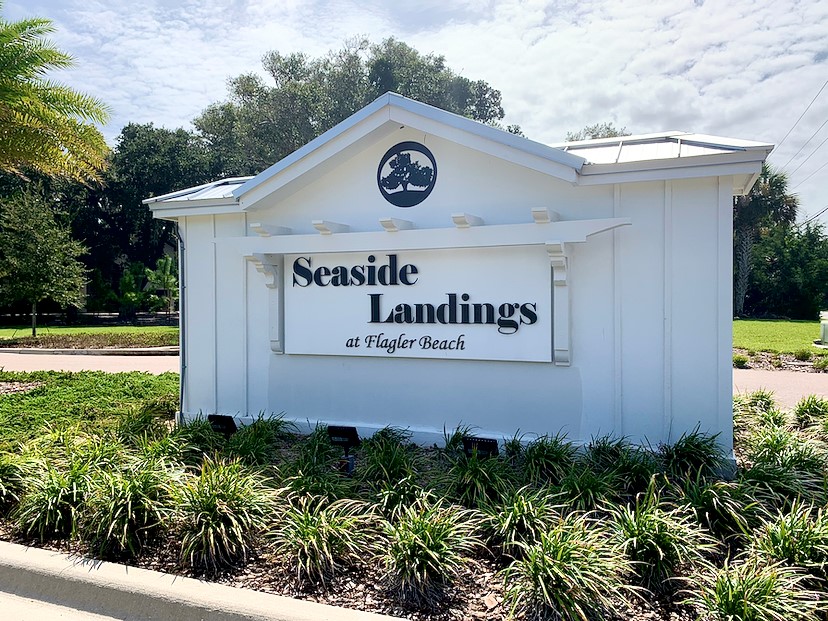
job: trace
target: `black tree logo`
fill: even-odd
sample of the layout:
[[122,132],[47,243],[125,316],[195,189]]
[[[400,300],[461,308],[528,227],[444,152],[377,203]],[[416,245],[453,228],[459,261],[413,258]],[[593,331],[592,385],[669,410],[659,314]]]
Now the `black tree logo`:
[[[378,186],[383,196],[394,205],[400,207],[411,207],[420,203],[429,195],[433,188],[436,180],[436,162],[432,154],[424,145],[414,142],[403,142],[391,148],[381,160],[377,174]],[[421,159],[428,159],[428,164],[421,164]]]

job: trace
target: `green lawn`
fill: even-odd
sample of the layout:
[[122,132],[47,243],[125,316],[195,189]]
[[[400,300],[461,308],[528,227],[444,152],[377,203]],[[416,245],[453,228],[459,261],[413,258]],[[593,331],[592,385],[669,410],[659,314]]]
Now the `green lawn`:
[[[178,332],[178,327],[172,326],[89,326],[54,327],[38,326],[37,331],[39,335],[65,335],[88,334],[172,334]],[[31,332],[31,326],[18,326],[16,327],[0,327],[0,339],[18,338],[30,336]]]
[[763,351],[792,354],[806,348],[815,354],[827,354],[828,350],[821,349],[813,346],[813,340],[820,338],[820,321],[761,320],[738,319],[733,321],[733,347],[755,351]]

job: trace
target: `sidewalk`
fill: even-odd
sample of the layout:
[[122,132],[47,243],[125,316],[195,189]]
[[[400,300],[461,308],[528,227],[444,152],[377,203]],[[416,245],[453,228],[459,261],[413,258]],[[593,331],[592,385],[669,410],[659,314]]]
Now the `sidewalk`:
[[32,353],[11,353],[0,350],[0,369],[7,371],[36,371],[40,370],[57,371],[96,371],[117,372],[140,371],[156,374],[168,372],[179,372],[179,356],[163,355],[92,355]]
[[733,390],[734,394],[754,391],[764,389],[772,391],[779,406],[783,408],[792,408],[803,396],[814,395],[828,398],[828,373],[811,373],[792,371],[787,371],[744,369],[733,369]]

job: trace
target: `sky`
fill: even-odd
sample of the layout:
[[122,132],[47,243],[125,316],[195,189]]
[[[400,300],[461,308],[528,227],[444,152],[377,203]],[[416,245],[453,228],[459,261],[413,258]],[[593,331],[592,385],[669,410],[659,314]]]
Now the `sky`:
[[483,79],[502,93],[506,124],[518,123],[529,138],[551,144],[589,124],[609,121],[633,134],[678,130],[760,141],[778,145],[768,160],[789,174],[789,187],[800,196],[800,221],[815,216],[828,225],[828,4],[825,0],[431,0],[406,1],[360,0],[6,0],[2,7],[3,18],[46,17],[54,22],[53,42],[76,59],[75,67],[50,77],[101,99],[111,107],[111,120],[102,130],[112,145],[124,124],[153,122],[156,126],[191,128],[191,120],[210,104],[227,98],[226,79],[248,72],[262,73],[261,58],[267,51],[302,52],[315,57],[340,48],[345,40],[359,35],[377,43],[391,35],[425,53],[442,54],[451,69],[472,80]]

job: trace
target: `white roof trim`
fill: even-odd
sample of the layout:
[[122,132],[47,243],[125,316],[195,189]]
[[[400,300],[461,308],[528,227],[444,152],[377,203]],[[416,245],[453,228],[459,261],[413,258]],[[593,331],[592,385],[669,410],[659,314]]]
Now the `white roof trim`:
[[331,157],[324,153],[330,145],[337,143],[337,151],[359,143],[362,139],[377,131],[390,132],[396,123],[426,131],[475,149],[538,169],[571,182],[575,181],[579,170],[587,162],[584,158],[483,124],[478,122],[393,93],[387,93],[273,165],[235,190],[233,194],[243,204],[256,202],[262,193],[253,191],[265,184],[270,185],[267,194],[277,191],[304,173],[290,176],[288,169],[295,167],[303,160],[308,160],[307,172]]

